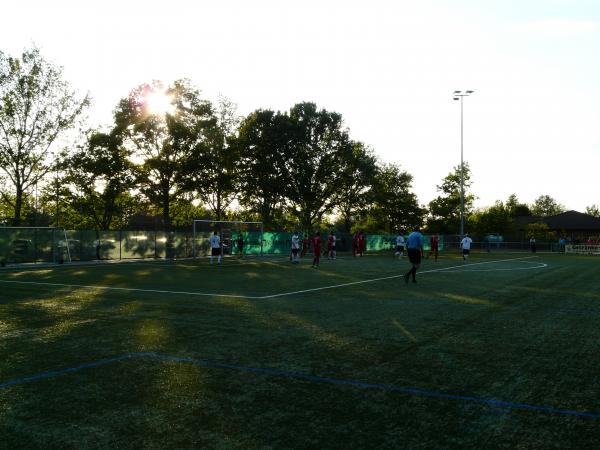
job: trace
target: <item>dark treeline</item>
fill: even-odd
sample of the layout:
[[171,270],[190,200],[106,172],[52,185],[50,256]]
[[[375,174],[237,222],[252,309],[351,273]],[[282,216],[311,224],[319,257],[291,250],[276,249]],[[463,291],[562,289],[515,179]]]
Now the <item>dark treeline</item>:
[[[0,214],[5,225],[46,225],[103,230],[147,225],[160,228],[189,227],[194,218],[262,220],[266,229],[335,227],[343,232],[361,229],[369,233],[391,233],[424,224],[432,232],[455,234],[458,230],[460,205],[460,167],[454,168],[438,187],[440,195],[426,206],[420,204],[412,189],[413,176],[396,164],[381,162],[369,146],[352,138],[339,113],[319,108],[311,102],[297,103],[284,112],[260,109],[240,118],[234,103],[223,97],[214,105],[188,80],[178,80],[167,86],[157,81],[136,87],[116,105],[111,125],[101,129],[83,130],[83,115],[91,100],[77,95],[63,79],[62,70],[46,61],[35,47],[16,58],[0,52],[0,187]],[[539,212],[546,214],[565,209],[547,196],[540,196],[538,209],[519,203],[515,195],[484,210],[473,210],[474,195],[470,191],[470,170],[465,166],[465,209],[470,227],[474,230],[504,232],[514,216]]]

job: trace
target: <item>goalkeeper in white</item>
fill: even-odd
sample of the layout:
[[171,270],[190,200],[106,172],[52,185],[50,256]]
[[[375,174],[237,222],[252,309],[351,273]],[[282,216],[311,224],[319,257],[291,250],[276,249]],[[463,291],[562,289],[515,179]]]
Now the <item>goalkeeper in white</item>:
[[218,256],[218,264],[222,263],[221,262],[221,249],[220,238],[217,231],[214,231],[214,233],[212,237],[211,235],[210,242],[211,249],[210,262],[211,266],[213,263],[213,258],[214,256]]

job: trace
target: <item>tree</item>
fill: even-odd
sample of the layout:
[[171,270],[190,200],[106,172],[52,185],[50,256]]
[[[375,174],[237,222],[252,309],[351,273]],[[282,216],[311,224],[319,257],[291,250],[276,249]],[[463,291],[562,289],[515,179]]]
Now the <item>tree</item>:
[[353,224],[358,219],[358,215],[367,211],[370,199],[370,194],[378,173],[377,161],[373,151],[360,142],[352,142],[352,153],[348,164],[344,165],[343,182],[344,185],[339,194],[339,204],[338,208],[343,225],[344,231],[350,232]]
[[314,103],[300,103],[291,108],[289,115],[292,125],[292,135],[286,158],[287,185],[286,196],[290,204],[291,213],[306,230],[321,222],[324,215],[331,212],[339,203],[344,184],[344,175],[348,162],[352,160],[352,145],[347,132],[343,127],[342,116],[337,113],[318,109]]
[[532,215],[537,216],[545,217],[559,214],[565,211],[566,209],[563,205],[559,204],[555,199],[548,195],[542,195],[536,199],[530,208]]
[[12,57],[0,52],[0,151],[0,167],[5,174],[13,188],[13,197],[6,188],[0,190],[3,200],[13,208],[13,225],[20,225],[24,194],[41,180],[54,168],[49,157],[51,151],[66,132],[76,126],[89,102],[88,96],[79,99],[67,82],[63,80],[62,68],[53,65],[44,59],[36,47],[24,51],[20,58]]
[[162,212],[163,224],[167,229],[171,226],[170,206],[173,201],[185,192],[195,187],[193,181],[202,178],[197,172],[202,170],[206,161],[207,130],[215,126],[216,120],[212,114],[212,108],[209,102],[201,99],[199,91],[192,87],[187,80],[177,80],[169,87],[165,87],[162,82],[155,81],[150,84],[144,84],[133,90],[130,95],[119,103],[115,115],[116,130],[123,135],[123,142],[135,162],[138,175],[136,182],[143,195]]
[[248,115],[241,123],[235,145],[240,156],[239,164],[241,169],[240,179],[241,185],[240,203],[252,213],[258,214],[267,229],[276,227],[276,217],[281,214],[287,188],[288,169],[286,162],[288,151],[292,136],[291,120],[287,115],[267,110],[257,110]]
[[534,223],[527,224],[526,232],[528,237],[533,237],[537,239],[543,239],[554,240],[556,237],[555,232],[551,232],[547,224],[542,222]]
[[469,217],[468,225],[472,232],[482,235],[492,233],[504,234],[511,228],[512,220],[510,208],[498,200],[493,206],[473,212]]
[[[427,229],[431,232],[451,234],[458,234],[460,230],[461,194],[461,175],[460,166],[455,166],[453,172],[449,173],[443,180],[441,185],[437,186],[437,190],[443,193],[429,203],[429,216],[427,219]],[[472,210],[475,196],[467,191],[471,187],[470,177],[470,169],[468,163],[464,163],[464,208],[465,220]]]
[[516,194],[511,194],[507,200],[505,206],[511,218],[522,216],[530,216],[531,212],[528,205],[524,203],[519,202],[518,198],[517,198]]
[[89,135],[87,143],[69,158],[66,181],[74,188],[67,193],[75,210],[80,210],[82,224],[88,224],[96,230],[106,230],[115,226],[123,217],[132,199],[128,191],[135,186],[135,172],[133,163],[129,159],[130,153],[123,144],[123,137],[117,128],[108,133],[93,132]]
[[239,155],[237,151],[238,147],[230,144],[235,141],[236,130],[239,124],[236,105],[225,97],[220,97],[216,112],[216,120],[213,126],[206,128],[205,154],[202,162],[202,166],[197,168],[196,175],[201,174],[196,181],[201,199],[208,205],[217,220],[221,220],[226,210],[237,195],[239,190],[239,170],[240,166]]
[[369,233],[395,233],[411,229],[422,224],[425,210],[420,207],[416,196],[411,190],[413,177],[408,172],[401,170],[400,166],[395,164],[383,164],[377,171],[372,190],[369,196],[371,205],[365,222],[361,223],[358,227]]
[[598,205],[594,204],[593,205],[586,207],[586,213],[595,217],[596,217],[600,218],[600,208]]

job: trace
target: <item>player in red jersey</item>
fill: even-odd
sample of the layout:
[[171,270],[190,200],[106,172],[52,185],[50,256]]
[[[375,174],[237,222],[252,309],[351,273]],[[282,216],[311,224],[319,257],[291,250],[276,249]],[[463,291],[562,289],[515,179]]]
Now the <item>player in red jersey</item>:
[[428,256],[429,258],[433,254],[435,259],[434,259],[436,263],[438,259],[439,247],[439,238],[437,234],[433,234],[430,238],[430,251]]
[[304,257],[308,251],[310,246],[310,239],[308,234],[303,234],[302,245],[301,257]]
[[366,248],[366,236],[362,231],[359,233],[358,240],[358,250],[361,257],[363,256],[363,252],[365,252]]
[[359,252],[359,233],[357,232],[353,234],[352,242],[353,256],[356,257],[358,252]]
[[319,266],[321,250],[321,243],[322,241],[319,232],[316,232],[313,238],[312,237],[313,255],[314,253],[313,263],[312,267],[316,267],[315,268]]

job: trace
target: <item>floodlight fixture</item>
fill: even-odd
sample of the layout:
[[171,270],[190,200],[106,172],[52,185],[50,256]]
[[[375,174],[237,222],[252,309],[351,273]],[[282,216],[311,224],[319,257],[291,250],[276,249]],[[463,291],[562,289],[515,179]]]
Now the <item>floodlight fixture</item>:
[[460,100],[461,112],[460,128],[461,130],[461,144],[460,185],[461,190],[460,195],[461,206],[460,217],[460,233],[461,237],[464,236],[464,174],[463,151],[463,146],[464,142],[463,135],[463,101],[464,97],[468,96],[474,92],[474,90],[468,90],[464,91],[456,90],[454,93],[453,100]]

